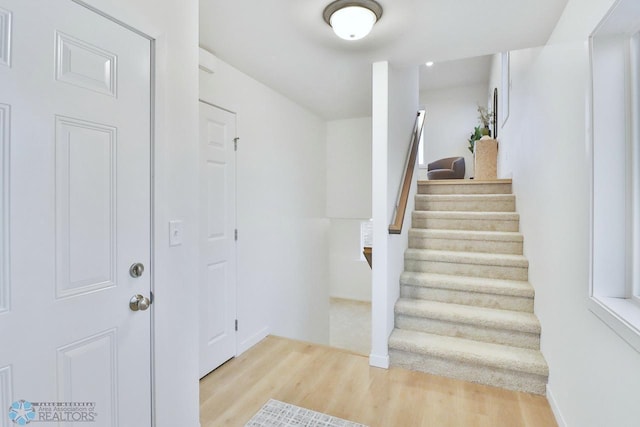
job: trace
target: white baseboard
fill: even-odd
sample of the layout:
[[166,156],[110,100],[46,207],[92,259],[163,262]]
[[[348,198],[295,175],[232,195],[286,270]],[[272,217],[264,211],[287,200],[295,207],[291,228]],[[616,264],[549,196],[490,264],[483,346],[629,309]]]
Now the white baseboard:
[[238,344],[237,349],[237,356],[239,356],[254,346],[269,335],[270,331],[269,327],[266,327],[261,330]]
[[369,359],[369,365],[375,367],[386,369],[388,369],[390,363],[389,356],[388,354],[384,355],[382,355],[370,354]]
[[562,415],[559,407],[551,389],[547,383],[546,396],[547,394],[547,399],[555,417],[558,427],[568,427]]

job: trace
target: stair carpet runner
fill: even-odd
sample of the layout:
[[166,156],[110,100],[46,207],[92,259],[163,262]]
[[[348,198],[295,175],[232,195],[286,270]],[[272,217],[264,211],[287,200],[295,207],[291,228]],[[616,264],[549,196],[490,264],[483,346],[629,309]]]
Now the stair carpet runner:
[[401,295],[395,306],[395,328],[389,339],[389,352],[392,365],[458,379],[519,391],[541,394],[546,392],[548,367],[540,351],[540,323],[533,313],[534,291],[528,281],[528,261],[522,254],[523,237],[519,232],[519,217],[515,210],[515,196],[511,194],[511,180],[482,181],[460,180],[419,181],[409,238],[409,248],[405,254],[405,270],[400,277]]

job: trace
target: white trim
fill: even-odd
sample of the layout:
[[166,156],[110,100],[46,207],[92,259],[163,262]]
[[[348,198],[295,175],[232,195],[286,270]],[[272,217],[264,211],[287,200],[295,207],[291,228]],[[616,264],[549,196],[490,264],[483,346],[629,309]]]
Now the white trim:
[[10,154],[11,132],[11,105],[0,103],[0,164],[2,167],[2,172],[0,172],[0,186],[2,190],[2,196],[0,196],[0,272],[0,314],[11,310],[11,276],[10,272],[11,258],[10,212]]
[[633,110],[632,97],[631,92],[633,89],[632,66],[631,67],[632,56],[631,47],[632,43],[631,36],[625,40],[626,49],[625,56],[624,85],[625,87],[625,132],[626,136],[625,147],[626,156],[625,161],[625,184],[626,194],[625,219],[627,234],[625,245],[625,261],[626,267],[625,278],[627,298],[632,297],[633,275],[634,268],[632,263],[633,257],[633,247],[634,239],[632,230],[634,222],[633,217],[633,160],[632,156],[633,150],[633,120],[632,116]]
[[70,0],[81,6],[111,21],[138,35],[149,40],[153,42],[154,38],[144,32],[134,27],[129,25],[113,16],[108,14],[88,3],[84,0]]
[[591,297],[589,300],[589,310],[594,314],[619,336],[627,342],[631,347],[640,353],[640,306],[630,299],[605,297]]
[[217,66],[217,58],[210,52],[200,47],[199,50],[199,69],[209,74],[215,74]]
[[237,349],[237,356],[239,356],[257,344],[265,338],[270,334],[270,327],[266,327],[246,339],[238,344]]
[[554,415],[557,423],[559,427],[567,427],[568,425],[564,419],[559,406],[551,389],[551,385],[547,385],[546,392],[547,399]]
[[389,356],[388,354],[384,355],[382,355],[370,354],[369,359],[369,364],[370,366],[384,369],[388,369],[390,365],[390,361]]
[[[157,67],[157,44],[156,39],[150,37],[150,131],[150,211],[151,215],[150,222],[150,242],[151,248],[150,261],[150,294],[153,300],[156,290],[156,237],[155,233],[156,225],[156,212],[158,208],[156,202],[156,170],[157,160],[156,131],[157,127],[156,116],[156,105],[157,101],[156,97],[157,77],[156,73]],[[156,310],[152,310],[150,321],[150,333],[151,342],[150,346],[151,394],[151,426],[154,427],[158,425],[156,411],[157,406],[156,399],[157,380],[156,377],[156,355],[159,350],[156,347],[155,339],[156,329]]]
[[637,32],[629,38],[629,67],[631,78],[629,83],[630,87],[629,103],[630,107],[629,121],[630,127],[630,154],[629,158],[630,168],[630,211],[629,220],[630,224],[629,243],[629,296],[640,303],[640,117],[640,84],[638,80],[640,76],[640,32]]

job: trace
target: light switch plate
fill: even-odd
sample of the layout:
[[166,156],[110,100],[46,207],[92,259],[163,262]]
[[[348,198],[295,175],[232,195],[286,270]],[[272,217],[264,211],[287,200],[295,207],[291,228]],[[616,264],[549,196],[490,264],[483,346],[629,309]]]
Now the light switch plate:
[[169,222],[169,233],[170,231],[169,242],[170,246],[175,246],[182,245],[183,241],[183,221],[179,220],[173,220]]

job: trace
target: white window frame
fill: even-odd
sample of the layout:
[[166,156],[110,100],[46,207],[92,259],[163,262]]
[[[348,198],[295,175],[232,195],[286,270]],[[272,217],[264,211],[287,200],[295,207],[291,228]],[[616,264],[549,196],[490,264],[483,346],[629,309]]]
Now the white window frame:
[[419,168],[427,168],[428,165],[425,162],[426,157],[425,156],[424,138],[425,130],[426,123],[423,122],[426,120],[426,111],[425,107],[420,107],[419,111],[421,112],[420,119],[418,126],[423,126],[422,133],[421,131],[418,152],[418,164]]
[[635,0],[621,0],[615,5],[590,37],[591,71],[591,93],[590,100],[591,122],[589,128],[591,167],[591,205],[590,310],[640,353],[640,117],[640,19],[634,6]]
[[631,223],[630,244],[630,258],[629,262],[630,268],[629,293],[631,298],[640,306],[640,29],[629,39],[630,65],[630,109],[631,139],[630,159],[631,167],[631,200],[629,217]]

